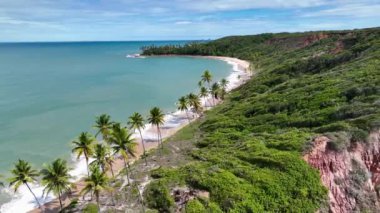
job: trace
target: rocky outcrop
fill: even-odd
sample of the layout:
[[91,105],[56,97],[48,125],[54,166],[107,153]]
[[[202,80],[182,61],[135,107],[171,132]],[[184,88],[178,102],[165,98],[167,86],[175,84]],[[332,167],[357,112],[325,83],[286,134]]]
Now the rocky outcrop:
[[302,48],[314,43],[318,41],[329,37],[329,35],[324,33],[316,33],[312,34],[299,36],[290,37],[276,38],[270,39],[265,43],[269,45],[274,45],[281,46],[287,48]]
[[380,212],[379,197],[377,190],[380,183],[380,130],[370,134],[368,142],[364,143],[354,143],[349,148],[339,152],[329,149],[330,139],[324,136],[315,138],[313,142],[313,149],[303,157],[308,163],[313,167],[319,170],[322,182],[326,186],[329,191],[328,195],[329,199],[329,212],[337,213],[350,212]]
[[209,192],[200,190],[192,189],[190,189],[186,187],[181,187],[183,188],[177,188],[173,189],[172,193],[171,193],[174,198],[175,204],[176,204],[176,208],[175,212],[178,213],[176,212],[180,213],[183,212],[187,202],[198,197],[199,198],[209,198]]

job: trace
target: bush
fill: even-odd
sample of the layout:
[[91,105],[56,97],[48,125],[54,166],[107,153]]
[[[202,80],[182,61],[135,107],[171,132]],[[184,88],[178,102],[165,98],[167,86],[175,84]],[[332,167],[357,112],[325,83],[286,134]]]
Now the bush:
[[145,198],[146,204],[149,208],[153,208],[158,210],[160,212],[170,212],[171,209],[174,204],[173,198],[171,196],[168,188],[163,182],[163,181],[158,180],[160,181],[154,181],[149,184],[144,192],[144,196]]
[[78,201],[79,199],[77,198],[73,198],[75,199],[71,200],[70,204],[64,208],[62,209],[64,210],[60,211],[62,213],[75,212],[76,207],[77,209]]
[[351,130],[351,142],[362,142],[367,143],[368,141],[368,132],[365,131],[360,129],[353,129],[355,130]]
[[344,122],[338,122],[330,124],[314,129],[316,130],[314,131],[320,133],[331,132],[345,131],[349,130],[350,127],[349,124],[348,124]]
[[98,213],[99,211],[99,210],[97,205],[93,203],[88,203],[90,204],[87,204],[84,208],[82,212],[85,213]]
[[203,204],[196,199],[195,199],[188,201],[188,202],[185,207],[185,212],[188,213],[201,213],[206,212],[206,210],[204,206],[202,205]]
[[332,133],[327,133],[325,136],[329,138],[330,140],[327,144],[327,148],[334,151],[340,152],[345,150],[349,147],[350,143],[350,135],[346,132],[336,132]]

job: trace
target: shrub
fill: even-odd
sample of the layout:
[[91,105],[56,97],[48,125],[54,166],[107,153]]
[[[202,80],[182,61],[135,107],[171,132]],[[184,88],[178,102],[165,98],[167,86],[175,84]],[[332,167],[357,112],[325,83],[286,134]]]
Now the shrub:
[[365,131],[360,129],[355,129],[350,131],[351,135],[351,142],[362,142],[367,143],[368,141],[368,132]]
[[188,201],[188,202],[185,207],[185,212],[188,213],[201,213],[206,212],[206,210],[204,206],[202,205],[203,204],[196,199],[195,199]]
[[163,182],[163,181],[158,180],[160,181],[154,181],[149,184],[144,192],[144,196],[145,198],[146,204],[149,208],[153,208],[158,210],[160,212],[170,212],[171,208],[174,204],[173,198],[171,196],[168,188]]
[[350,135],[346,132],[334,132],[332,133],[327,133],[325,136],[329,138],[330,140],[327,144],[327,148],[328,148],[335,151],[340,152],[344,150],[349,147],[350,143]]
[[97,205],[93,203],[88,203],[90,204],[87,204],[84,208],[82,212],[85,213],[98,213],[99,211],[99,210]]
[[321,127],[316,128],[315,131],[316,132],[320,133],[331,132],[345,131],[349,130],[350,127],[349,124],[348,124],[344,122],[336,122],[331,124],[325,125]]

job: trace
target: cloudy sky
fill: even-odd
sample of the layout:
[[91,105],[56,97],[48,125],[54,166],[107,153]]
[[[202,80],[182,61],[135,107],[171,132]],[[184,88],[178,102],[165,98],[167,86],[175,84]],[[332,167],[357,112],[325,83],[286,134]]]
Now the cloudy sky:
[[245,34],[256,34],[266,32],[300,31],[361,28],[380,26],[380,0],[257,0],[0,0],[0,41],[85,41],[108,40],[146,40],[199,39],[212,39],[228,35]]

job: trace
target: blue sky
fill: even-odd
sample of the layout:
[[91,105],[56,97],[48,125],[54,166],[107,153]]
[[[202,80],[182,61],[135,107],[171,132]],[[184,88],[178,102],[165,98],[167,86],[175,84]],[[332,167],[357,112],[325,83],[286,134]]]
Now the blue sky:
[[261,0],[0,0],[0,41],[85,41],[108,40],[161,40],[212,39],[228,35],[256,34],[267,32],[285,32],[339,29],[350,29],[380,26],[380,0]]

